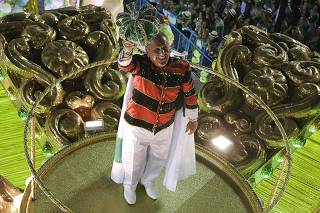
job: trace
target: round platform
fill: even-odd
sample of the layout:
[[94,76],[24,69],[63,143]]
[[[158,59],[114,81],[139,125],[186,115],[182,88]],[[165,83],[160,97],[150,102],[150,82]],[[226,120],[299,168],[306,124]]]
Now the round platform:
[[[134,205],[128,205],[123,198],[123,190],[122,185],[115,184],[109,177],[112,165],[115,140],[114,135],[97,136],[94,140],[88,141],[83,141],[72,145],[62,150],[46,162],[41,168],[38,173],[45,185],[51,192],[74,212],[79,213],[104,213],[108,212],[117,213],[171,212],[199,212],[203,213],[208,212],[260,212],[261,208],[256,196],[250,187],[240,175],[228,164],[219,157],[207,151],[201,147],[197,146],[197,173],[192,177],[179,183],[176,193],[167,191],[162,185],[162,177],[157,183],[161,190],[161,198],[155,201],[148,198],[145,193],[143,187],[138,186],[137,191],[137,203]],[[28,199],[30,192],[30,184],[26,189],[22,202],[20,212],[25,213],[28,207],[30,213],[50,213],[61,212],[40,190],[36,185],[35,190],[35,200]]]

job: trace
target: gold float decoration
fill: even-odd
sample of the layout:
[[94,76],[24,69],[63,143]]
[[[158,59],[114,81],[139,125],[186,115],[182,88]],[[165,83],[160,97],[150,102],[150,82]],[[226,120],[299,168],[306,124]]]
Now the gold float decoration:
[[[87,54],[80,46],[75,43],[71,41],[61,40],[57,40],[59,41],[54,41],[49,43],[43,50],[41,54],[42,63],[51,71],[58,77],[61,77],[68,73],[88,64],[89,62],[89,58]],[[76,74],[73,78],[79,77]]]
[[[231,32],[223,42],[219,54],[214,71],[221,73],[244,85],[270,107],[281,122],[293,146],[297,147],[304,143],[310,131],[306,129],[310,122],[320,115],[320,66],[319,53],[313,52],[305,45],[285,35],[277,33],[267,33],[253,26],[245,26],[235,31]],[[271,118],[249,95],[221,79],[212,76],[208,82],[202,87],[199,93],[199,104],[200,108],[199,127],[196,134],[197,142],[211,150],[222,155],[241,171],[248,178],[271,157],[284,147],[281,134]],[[231,144],[229,148],[222,149],[215,145],[213,141],[217,136],[223,136],[230,140]],[[320,128],[318,123],[314,123],[312,132]]]
[[[41,96],[46,89],[55,83],[55,88],[46,95],[35,110],[37,134],[46,134],[48,141],[55,151],[64,146],[87,137],[91,137],[92,134],[85,134],[84,127],[84,122],[99,119],[103,119],[105,123],[105,132],[114,132],[117,128],[118,121],[120,116],[120,98],[124,95],[127,79],[124,74],[114,69],[115,65],[108,63],[92,68],[83,70],[72,75],[75,71],[100,61],[116,61],[118,46],[115,35],[115,26],[110,12],[104,8],[90,5],[78,8],[70,7],[47,11],[35,15],[32,11],[8,15],[0,19],[0,67],[3,80],[1,82],[11,96],[17,108],[24,113],[30,110],[32,106]],[[57,85],[55,82],[66,75],[71,76]]]

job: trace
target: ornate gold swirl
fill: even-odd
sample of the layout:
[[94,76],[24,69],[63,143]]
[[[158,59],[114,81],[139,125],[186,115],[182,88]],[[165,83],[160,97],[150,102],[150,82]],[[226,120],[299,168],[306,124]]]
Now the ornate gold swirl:
[[58,29],[63,38],[69,40],[74,41],[83,40],[85,37],[89,32],[89,27],[86,22],[81,20],[76,17],[72,16],[74,17],[69,17],[65,19],[64,19],[58,23]]
[[101,31],[97,31],[90,33],[87,37],[85,42],[88,47],[90,47],[90,52],[92,56],[93,54],[93,61],[105,60],[106,59],[111,59],[115,50],[116,50],[116,44],[114,40],[114,38],[110,38],[110,36],[105,33]]
[[19,12],[21,13],[17,13],[9,14],[3,17],[1,17],[0,22],[0,23],[11,22],[17,22],[24,21],[29,18],[30,14],[31,13],[25,12]]
[[101,22],[100,26],[100,30],[104,32],[108,35],[110,40],[111,40],[112,45],[115,46],[117,45],[116,34],[116,26],[114,22],[113,23],[112,19],[105,19]]
[[224,90],[224,86],[223,82],[219,79],[214,79],[214,80],[207,83],[203,86],[199,92],[198,97],[198,102],[200,109],[206,112],[211,112],[214,107],[216,103],[216,100],[224,96],[225,95]]
[[58,24],[59,20],[58,16],[56,14],[48,12],[44,12],[46,13],[41,14],[40,18],[46,23],[44,24],[50,25],[48,26],[54,27]]
[[43,79],[46,83],[50,83],[51,82],[55,79],[53,75],[51,75],[43,70],[39,65],[30,61],[25,57],[28,57],[31,53],[31,48],[29,44],[26,40],[22,38],[17,38],[19,39],[14,39],[10,41],[6,48],[7,52],[7,56],[10,61],[16,66],[21,69],[15,69],[15,67],[10,67],[14,72],[27,78],[30,78],[35,77],[39,79]]
[[244,39],[248,40],[246,44],[253,47],[254,51],[254,61],[257,65],[274,67],[279,68],[285,63],[288,61],[288,56],[284,49],[275,42],[267,37],[267,33],[253,26],[246,26],[240,29],[243,33]]
[[285,68],[285,72],[286,74],[295,85],[299,85],[303,83],[320,83],[320,63],[312,61],[290,61]]
[[75,112],[75,111],[68,109],[59,109],[61,110],[54,111],[48,118],[45,124],[45,130],[51,139],[56,141],[62,146],[76,141],[84,137],[84,132],[83,123],[84,123],[80,115]]
[[236,31],[232,31],[228,36],[226,40],[225,39],[223,46],[225,50],[228,46],[237,45],[235,44],[240,45],[242,44],[242,39],[243,39],[241,34],[240,33]]
[[[47,85],[51,85],[56,79],[53,75],[48,72],[44,71],[40,66],[33,62],[25,58],[30,55],[30,47],[27,41],[21,38],[11,40],[7,46],[6,51],[8,59],[10,60],[12,64],[6,64],[9,68],[13,72],[22,76],[29,79],[34,78],[38,79],[43,82]],[[56,94],[55,99],[52,103],[53,105],[57,105],[61,103],[63,98],[64,92],[62,86],[58,85],[56,88]]]
[[[197,143],[201,144],[211,151],[220,155],[231,163],[240,170],[242,174],[248,176],[257,170],[256,169],[264,163],[266,159],[266,155],[265,148],[259,139],[253,136],[243,133],[247,132],[248,134],[251,130],[251,124],[240,124],[244,120],[248,121],[243,114],[236,112],[232,113],[228,113],[225,117],[225,121],[228,123],[225,123],[223,119],[217,115],[205,113],[201,113],[198,120],[199,125],[197,131],[196,138],[197,136]],[[228,146],[223,148],[219,147],[218,141],[214,141],[220,136],[223,136],[229,139],[230,143]],[[243,130],[238,132],[240,133],[234,135],[230,134],[230,126],[227,124],[233,125],[237,125]],[[235,131],[238,131],[237,126]]]
[[289,49],[289,47],[287,43],[284,42],[280,42],[278,43],[279,45],[280,46],[286,51],[290,50]]
[[[246,64],[250,62],[252,56],[251,52],[247,47],[240,45],[232,45],[234,46],[224,48],[218,58],[217,63],[218,67],[218,71],[239,82],[239,79],[236,64]],[[227,83],[225,83],[224,89],[224,96],[217,100],[208,108],[208,111],[213,111],[221,113],[224,113],[236,107],[240,102],[241,98],[241,94],[238,88],[234,87]],[[230,44],[238,43],[240,39],[234,40]],[[201,93],[204,94],[206,93]]]
[[[113,61],[118,53],[118,43],[115,36],[115,25],[112,19],[111,13],[104,8],[91,5],[78,8],[64,8],[47,11],[41,14],[35,14],[23,13],[10,15],[0,19],[0,77],[6,88],[20,108],[20,102],[28,111],[48,87],[52,88],[59,77],[59,84],[42,100],[35,111],[35,116],[38,122],[42,124],[46,123],[44,127],[51,141],[51,145],[58,149],[62,146],[84,137],[83,128],[83,122],[99,117],[108,120],[106,128],[114,130],[117,126],[120,109],[113,106],[108,108],[103,100],[117,100],[124,94],[126,83],[126,76],[117,71],[105,67],[89,70],[82,69],[76,76],[73,71],[78,70],[91,63],[105,64],[107,60]],[[96,103],[96,113],[93,118],[91,112]],[[42,126],[39,125],[39,131],[43,131]],[[68,40],[55,40],[59,38]],[[77,43],[70,41],[74,39]]]
[[[71,41],[60,40],[49,43],[43,50],[41,55],[42,63],[46,66],[60,77],[75,70],[88,64],[89,62],[89,58],[86,52],[82,48],[82,47]],[[72,77],[73,78],[78,77],[81,73]]]
[[237,141],[241,142],[243,145],[247,154],[243,153],[243,151],[238,154],[238,156],[247,156],[244,158],[238,158],[243,160],[237,162],[236,166],[240,171],[241,174],[247,177],[248,177],[254,173],[266,160],[266,152],[265,148],[259,139],[251,135],[245,134],[237,136]]
[[101,17],[103,14],[103,18],[106,19],[112,19],[112,15],[110,11],[105,9],[105,8],[99,6],[95,6],[95,5],[90,4],[88,5],[83,6],[78,10],[83,14],[92,14],[94,17],[94,15],[98,15],[98,17],[100,13]]
[[120,118],[121,111],[120,107],[115,104],[111,102],[103,102],[98,104],[92,109],[91,114],[92,119],[96,120],[99,119],[103,119],[106,127],[106,130],[110,132],[111,131],[113,131],[117,129],[119,120]]
[[[54,10],[49,12],[53,14],[58,18],[58,21],[62,20],[69,17],[69,15],[67,14],[63,14],[65,13],[58,12],[58,10]],[[45,21],[46,21],[46,19],[42,19]]]
[[112,20],[112,15],[110,11],[105,9],[101,7],[97,7],[92,5],[85,5],[87,6],[83,6],[80,10],[80,14],[76,17],[86,22],[89,26],[91,31],[99,30],[101,22],[105,19]]
[[223,119],[219,116],[213,114],[205,113],[201,113],[198,119],[198,127],[196,136],[201,140],[199,142],[205,143],[212,139],[216,134],[216,130],[223,128],[224,124],[224,123]]
[[243,37],[243,41],[244,45],[248,46],[249,48],[254,50],[254,49],[262,43],[263,43],[264,38],[268,35],[267,34],[265,31],[263,31],[256,27],[252,26],[244,26],[239,30],[241,34]]
[[[24,81],[19,89],[19,92],[21,96],[21,100],[27,109],[31,109],[31,107],[35,102],[41,95],[48,85],[40,80],[32,79],[28,79],[30,80],[24,80]],[[48,95],[41,101],[39,106],[35,111],[35,112],[40,114],[45,113],[49,113],[51,106],[58,103],[52,103],[57,99],[56,95],[57,97],[56,91],[53,91],[52,93]]]
[[312,83],[304,83],[300,85],[299,86],[294,88],[293,91],[292,100],[294,101],[298,101],[304,99],[306,97],[308,97],[318,93],[318,89],[319,85]]
[[[234,108],[240,103],[241,95],[238,89],[226,83],[223,85],[223,89],[221,87],[221,83],[214,82],[210,82],[204,86],[201,90],[199,94],[199,105],[201,108],[201,110],[208,112],[216,111],[214,112],[224,113]],[[238,44],[242,42],[242,36],[237,32],[232,32],[230,38],[225,41],[226,47],[221,50],[222,52],[219,56],[217,63],[218,71],[222,73],[235,80],[239,81],[238,73],[236,67],[236,63],[244,64],[248,64],[251,60],[251,51],[246,47]],[[222,97],[218,91],[223,91]],[[217,90],[213,88],[220,88],[222,89]]]
[[[296,48],[296,51],[298,51],[295,56],[310,57],[311,53],[311,51],[309,47],[294,39],[286,35],[278,33],[272,33],[268,35],[270,38],[276,42],[281,42],[285,43],[288,47],[288,49]],[[299,60],[298,57],[297,59],[293,59],[295,60]],[[304,58],[303,60],[305,60]]]
[[[280,105],[272,108],[278,118],[282,120],[286,132],[289,137],[293,137],[298,134],[299,128],[295,120],[293,119],[314,116],[320,113],[320,86],[313,84],[306,84],[308,85],[301,86],[300,90],[304,95],[308,94],[308,97],[305,96],[301,99],[292,103]],[[282,140],[280,134],[278,130],[271,121],[269,117],[266,113],[262,113],[258,115],[255,129],[256,133],[259,137],[267,142],[268,146],[273,147],[278,147],[284,145],[278,140]]]
[[262,44],[254,50],[254,60],[255,64],[262,66],[268,66],[278,68],[282,66],[284,62],[287,62],[288,58],[287,54],[279,45],[275,46],[273,46],[270,44]]
[[100,30],[101,30],[107,33],[107,31],[111,30],[114,34],[116,30],[116,25],[114,21],[111,19],[103,19],[100,25]]
[[304,47],[300,46],[295,46],[293,47],[288,50],[288,54],[291,60],[302,60],[306,61],[307,60],[311,60],[309,56],[309,54],[305,49]]
[[[282,139],[279,131],[270,120],[267,115],[260,115],[257,119],[256,128],[255,128],[257,136],[261,139],[265,141],[266,145],[271,148],[276,148],[283,147],[284,145],[281,140]],[[296,136],[300,130],[298,125],[296,121],[294,119],[288,118],[279,118],[279,119],[287,134],[289,138],[292,138]]]
[[264,39],[264,37],[268,35],[267,32],[260,29],[252,25],[248,25],[241,28],[240,32],[245,35],[252,39],[252,41],[259,43],[261,43]]
[[114,70],[108,67],[102,66],[99,67],[94,69],[89,70],[85,78],[84,84],[85,84],[86,89],[90,92],[97,98],[104,100],[116,100],[118,99],[124,94],[126,86],[126,79],[125,75],[116,70]]
[[36,25],[29,25],[25,27],[23,31],[21,36],[27,41],[31,44],[32,47],[37,49],[41,49],[48,43],[54,40],[56,36],[56,34],[55,30],[48,25],[44,24],[38,22]]
[[0,23],[0,34],[11,37],[12,36],[16,36],[17,34],[21,34],[21,33],[26,26],[34,24],[34,22],[30,20],[26,20],[22,21],[15,21]]
[[[238,90],[228,84],[224,84],[220,79],[215,79],[209,82],[202,87],[199,93],[199,100],[198,100],[201,110],[208,112],[214,111],[220,113],[224,112],[237,105],[239,99],[237,94]],[[232,32],[225,41],[223,50],[220,51],[225,54],[220,54],[217,62],[218,66],[218,71],[223,73],[236,80],[238,80],[238,75],[232,64],[236,58],[238,53],[236,49],[230,50],[229,47],[233,45],[237,45],[237,47],[240,47],[238,51],[240,52],[239,57],[246,58],[250,60],[250,53],[245,51],[249,51],[238,44],[242,44],[242,38],[239,32]]]
[[80,13],[80,9],[78,9],[75,7],[63,7],[65,8],[60,8],[52,10],[49,11],[55,14],[60,14],[66,16],[64,17],[74,16],[78,15]]
[[[243,84],[246,86],[265,102],[269,106],[273,106],[278,104],[284,101],[287,97],[288,89],[288,85],[285,76],[279,71],[275,69],[268,67],[253,67],[246,75],[243,80]],[[255,101],[246,94],[245,93],[246,100],[248,104],[252,107],[256,108],[260,108]]]
[[236,136],[242,134],[251,132],[253,124],[252,123],[251,119],[243,113],[239,111],[233,111],[231,112],[227,112],[229,113],[225,114],[224,118],[226,122],[227,123],[232,126],[234,126],[234,130],[233,134]]
[[29,17],[29,19],[35,21],[33,22],[45,24],[43,20],[41,19],[39,14],[33,13],[31,13]]
[[296,118],[302,118],[312,116],[314,116],[320,113],[320,85],[315,84],[311,83],[307,83],[300,85],[298,89],[299,92],[298,96],[302,97],[298,101],[285,105],[282,106],[283,110],[276,114],[282,117],[285,115]]
[[84,92],[79,91],[75,91],[68,94],[65,99],[66,105],[70,108],[74,110],[81,107],[88,108],[92,108],[95,102],[93,97],[89,95],[82,93]]
[[92,119],[90,113],[93,106],[95,102],[94,97],[83,92],[79,91],[75,91],[68,94],[65,100],[66,105],[70,108],[72,109],[80,115],[84,121],[88,121]]

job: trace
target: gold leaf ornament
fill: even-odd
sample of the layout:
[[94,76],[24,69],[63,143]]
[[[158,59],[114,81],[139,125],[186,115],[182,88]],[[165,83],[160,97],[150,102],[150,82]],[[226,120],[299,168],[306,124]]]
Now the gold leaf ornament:
[[[27,109],[31,109],[31,107],[42,94],[43,92],[49,85],[39,79],[26,79],[28,80],[24,80],[20,88],[19,88],[21,99],[22,102]],[[62,91],[58,91],[55,89],[47,95],[45,97],[40,103],[38,107],[34,111],[40,114],[45,113],[49,113],[52,106],[57,105],[61,103],[63,98],[62,96],[64,92]],[[62,88],[58,88],[58,90],[60,89]]]
[[[287,98],[288,94],[288,86],[286,78],[280,71],[269,67],[253,67],[244,78],[243,83],[246,86],[252,91],[256,93],[256,95],[260,98],[269,106],[273,106],[278,104],[282,102]],[[247,94],[245,94],[246,100],[248,104],[252,107],[257,108],[261,107]]]
[[59,109],[61,110],[54,111],[46,121],[45,128],[45,130],[48,135],[50,139],[55,141],[60,145],[67,145],[80,139],[84,137],[84,128],[83,126],[84,122],[80,115],[74,111],[70,109]]
[[[43,64],[60,77],[70,72],[72,72],[88,64],[89,64],[89,58],[87,54],[82,47],[71,41],[61,40],[57,40],[59,41],[54,41],[50,43],[46,46],[42,52],[41,57]],[[78,77],[78,75],[72,76],[72,78]]]
[[104,100],[118,100],[124,94],[126,86],[126,79],[125,75],[116,70],[114,70],[108,67],[104,66],[99,66],[101,67],[94,68],[89,70],[85,78],[84,84],[86,89],[96,97],[96,98]]
[[99,119],[103,119],[107,130],[110,131],[116,130],[119,122],[121,112],[121,108],[115,104],[111,102],[102,102],[94,106],[94,107],[91,112],[91,117],[96,120]]

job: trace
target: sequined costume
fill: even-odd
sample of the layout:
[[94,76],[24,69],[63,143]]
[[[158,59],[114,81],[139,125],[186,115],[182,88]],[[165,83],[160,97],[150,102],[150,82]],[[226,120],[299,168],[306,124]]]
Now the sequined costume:
[[[170,59],[167,66],[161,69],[154,67],[146,56],[133,56],[133,58],[122,60],[122,53],[120,53],[118,62],[122,70],[133,73],[128,83],[123,105],[117,137],[117,146],[121,148],[120,153],[116,151],[116,155],[111,174],[111,178],[118,183],[123,183],[125,187],[135,188],[139,182],[146,184],[154,182],[164,167],[166,171],[164,182],[165,187],[172,191],[176,190],[177,181],[185,178],[195,173],[195,163],[194,140],[193,134],[189,135],[185,132],[186,124],[191,120],[197,119],[198,113],[196,96],[193,86],[194,85],[188,63],[181,60]],[[184,117],[177,101],[180,92],[184,96],[186,108]]]
[[190,67],[188,63],[182,60],[171,58],[169,60],[168,65],[163,68],[156,68],[146,56],[135,55],[129,65],[125,66],[118,65],[120,69],[126,72],[130,72],[134,75],[133,86],[133,96],[129,103],[124,117],[127,122],[132,125],[144,128],[155,133],[169,126],[173,123],[175,111],[181,106],[178,102],[178,98],[179,92],[181,92],[187,109],[197,109],[197,100],[194,87],[194,82],[191,76]]

